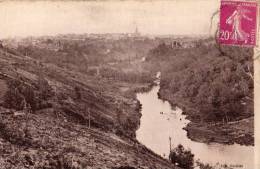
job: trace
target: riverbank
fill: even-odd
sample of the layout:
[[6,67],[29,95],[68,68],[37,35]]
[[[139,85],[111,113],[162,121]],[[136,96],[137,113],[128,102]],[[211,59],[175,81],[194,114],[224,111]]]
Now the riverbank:
[[188,102],[181,98],[174,98],[170,97],[170,92],[166,89],[160,89],[159,94],[161,99],[169,101],[174,108],[176,106],[183,110],[183,114],[185,114],[187,119],[191,122],[184,128],[187,132],[187,136],[194,141],[206,143],[211,143],[216,142],[214,143],[229,144],[233,144],[235,143],[243,145],[252,146],[254,145],[254,118],[250,117],[239,120],[235,122],[224,123],[220,122],[212,123],[213,122],[206,123],[208,122],[199,121],[194,115],[198,111],[194,108],[191,108]]
[[[137,96],[138,99],[142,105],[141,113],[142,113],[141,119],[141,123],[140,127],[137,131],[136,137],[139,141],[158,154],[166,158],[169,154],[171,147],[175,147],[180,144],[187,149],[189,149],[194,155],[194,159],[199,160],[206,164],[209,164],[216,167],[215,164],[230,165],[237,164],[241,165],[245,168],[252,168],[253,160],[254,148],[251,146],[242,146],[238,144],[229,145],[225,140],[221,140],[217,137],[219,143],[208,142],[209,139],[199,140],[190,139],[187,135],[187,133],[184,129],[190,121],[186,117],[182,112],[182,110],[178,107],[174,107],[167,101],[158,98],[158,94],[160,87],[157,85],[152,88],[149,92],[142,93],[138,93]],[[199,131],[192,131],[192,133],[201,134],[199,135],[205,134],[208,136],[206,132],[201,130]],[[247,120],[243,120],[244,125],[248,125]],[[242,154],[246,157],[241,160],[241,154]],[[204,136],[196,136],[196,138],[201,138]],[[248,128],[253,127],[251,126],[247,126]],[[204,127],[203,125],[198,127]],[[246,130],[246,127],[242,128]],[[207,132],[213,132],[208,130]],[[211,156],[214,155],[214,158]]]
[[249,145],[253,146],[254,144],[253,130],[252,130],[254,123],[253,117],[249,117],[251,118],[244,119],[236,122],[237,123],[223,124],[209,124],[189,123],[185,129],[187,132],[187,136],[192,140],[200,142],[209,143],[214,142],[224,144],[232,144],[237,143],[237,144],[249,146]]
[[214,39],[208,39],[206,40],[201,40],[200,43],[195,43],[197,47],[185,48],[174,48],[166,44],[162,44],[150,51],[150,55],[146,59],[152,64],[156,64],[162,73],[159,94],[162,99],[170,102],[173,107],[177,106],[182,109],[185,114],[190,121],[190,123],[186,128],[189,137],[200,142],[216,142],[228,144],[238,143],[245,145],[254,145],[254,135],[253,120],[249,120],[245,125],[243,121],[235,124],[231,123],[245,119],[253,119],[254,115],[253,91],[254,87],[253,78],[253,60],[252,62],[253,50],[250,48],[245,48],[226,46],[220,48],[215,43]]

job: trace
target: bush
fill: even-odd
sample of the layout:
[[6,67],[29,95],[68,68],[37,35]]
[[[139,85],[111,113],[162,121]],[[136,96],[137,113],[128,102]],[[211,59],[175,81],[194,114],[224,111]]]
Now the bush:
[[194,154],[192,154],[190,150],[185,150],[183,146],[180,143],[177,147],[172,150],[171,151],[169,157],[170,161],[174,164],[176,164],[180,167],[184,169],[192,169],[194,164]]
[[7,108],[12,108],[18,110],[23,110],[26,105],[24,104],[29,104],[31,108],[33,111],[36,110],[36,105],[37,107],[35,94],[33,88],[30,86],[25,85],[20,82],[21,81],[15,80],[9,80],[8,83],[9,90],[7,92],[4,97],[4,106]]

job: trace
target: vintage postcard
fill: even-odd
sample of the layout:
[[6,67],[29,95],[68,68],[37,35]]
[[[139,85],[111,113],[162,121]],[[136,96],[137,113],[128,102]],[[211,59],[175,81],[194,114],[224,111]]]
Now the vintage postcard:
[[259,0],[150,0],[68,1],[31,1],[0,1],[0,169],[260,169],[260,126],[258,112],[260,112],[260,81]]

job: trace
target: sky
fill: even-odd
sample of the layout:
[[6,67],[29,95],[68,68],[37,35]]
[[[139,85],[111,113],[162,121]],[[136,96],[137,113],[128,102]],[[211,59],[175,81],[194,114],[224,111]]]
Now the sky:
[[0,30],[0,38],[5,38],[19,36],[34,36],[51,35],[73,33],[81,34],[84,33],[130,33],[134,31],[136,26],[142,34],[149,34],[164,35],[168,34],[185,35],[195,34],[194,35],[208,34],[210,25],[210,17],[219,7],[219,0],[174,0],[170,1],[152,0],[143,2],[139,1],[113,1],[90,1],[86,2],[80,1],[57,1],[53,2],[47,1],[42,1],[34,2],[30,1],[18,2],[0,2],[0,19],[1,23]]

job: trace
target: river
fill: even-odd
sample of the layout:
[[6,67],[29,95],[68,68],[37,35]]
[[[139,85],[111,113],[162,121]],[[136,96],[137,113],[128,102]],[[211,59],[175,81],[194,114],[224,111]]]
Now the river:
[[159,84],[159,73],[158,75],[157,85],[152,88],[149,92],[141,93],[137,93],[137,98],[143,106],[141,111],[142,115],[141,120],[140,127],[137,131],[137,138],[140,142],[153,151],[163,157],[168,158],[169,153],[170,149],[170,145],[169,136],[171,139],[171,146],[175,148],[178,144],[182,144],[185,148],[189,148],[195,156],[195,159],[199,159],[204,163],[209,163],[213,165],[217,163],[230,165],[240,165],[239,169],[253,169],[254,163],[254,146],[244,146],[236,144],[232,145],[226,145],[215,143],[208,144],[196,142],[191,140],[187,137],[187,132],[183,129],[189,122],[182,113],[181,109],[177,108],[174,111],[169,103],[158,98]]

